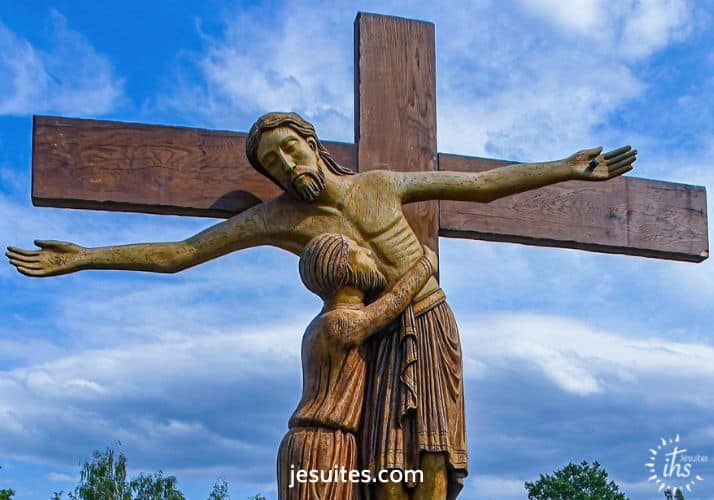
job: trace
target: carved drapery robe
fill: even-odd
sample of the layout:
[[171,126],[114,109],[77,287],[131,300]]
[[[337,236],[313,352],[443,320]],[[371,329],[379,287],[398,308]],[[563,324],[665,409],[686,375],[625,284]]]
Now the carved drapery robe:
[[[363,467],[375,472],[384,469],[418,470],[420,452],[441,453],[446,454],[449,480],[448,498],[455,499],[463,485],[463,479],[467,474],[467,454],[461,348],[457,324],[440,288],[424,297],[417,298],[398,320],[366,344],[368,361],[367,392],[360,436],[361,459]],[[396,335],[394,329],[400,329]]]

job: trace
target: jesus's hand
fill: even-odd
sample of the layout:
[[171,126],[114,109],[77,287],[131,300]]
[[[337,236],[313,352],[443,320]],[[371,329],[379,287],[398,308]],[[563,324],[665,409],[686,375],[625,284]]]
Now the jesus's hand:
[[633,164],[636,159],[637,151],[628,146],[625,146],[603,154],[602,153],[602,148],[583,150],[576,153],[564,160],[565,164],[572,168],[573,179],[599,181],[606,180],[623,174],[633,169]]
[[72,243],[48,240],[36,240],[35,243],[41,250],[26,250],[14,247],[8,247],[6,254],[11,264],[15,266],[19,272],[27,276],[38,277],[54,276],[73,272],[79,270],[79,265],[84,253],[84,248]]

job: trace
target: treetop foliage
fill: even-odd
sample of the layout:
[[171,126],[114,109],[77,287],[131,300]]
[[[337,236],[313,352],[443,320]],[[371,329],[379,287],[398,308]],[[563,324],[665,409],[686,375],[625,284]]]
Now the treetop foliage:
[[538,480],[534,482],[526,482],[525,487],[527,491],[529,500],[628,500],[614,481],[608,481],[608,474],[597,461],[590,464],[585,460],[579,464],[570,463],[552,474],[545,475],[541,474]]

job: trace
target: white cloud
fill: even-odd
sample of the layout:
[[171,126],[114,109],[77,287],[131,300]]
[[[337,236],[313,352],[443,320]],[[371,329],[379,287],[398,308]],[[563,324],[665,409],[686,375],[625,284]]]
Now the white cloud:
[[[567,2],[522,0],[522,9],[507,12],[501,4],[486,1],[463,4],[386,3],[378,7],[382,13],[432,20],[437,29],[439,149],[443,151],[520,159],[545,160],[609,141],[612,147],[620,146],[616,131],[603,131],[603,126],[628,102],[642,96],[649,84],[632,59],[640,61],[688,34],[692,18],[690,6],[682,0],[609,2],[590,0]],[[244,129],[262,112],[279,109],[297,110],[315,122],[323,137],[352,141],[353,92],[351,24],[356,5],[346,2],[343,9],[331,4],[300,2],[286,11],[272,8],[268,17],[262,7],[240,12],[228,20],[221,36],[205,36],[204,50],[184,57],[176,80],[182,83],[156,102],[160,109],[172,109],[200,124]],[[290,9],[299,10],[311,23],[299,22]],[[374,6],[367,4],[356,7],[370,11]],[[198,82],[186,76],[198,74]]]
[[83,35],[69,28],[66,19],[54,10],[52,16],[53,31],[52,36],[53,46],[48,50],[39,49],[28,40],[13,32],[0,21],[0,72],[3,76],[0,80],[0,114],[19,115],[48,112],[77,115],[96,115],[106,113],[112,110],[125,99],[122,79],[116,76],[113,66],[107,57],[97,52]]
[[[290,407],[298,400],[300,335],[309,316],[288,323],[256,324],[244,328],[176,335],[169,339],[131,342],[112,348],[76,350],[48,361],[30,364],[0,373],[0,443],[8,443],[4,453],[31,457],[41,449],[56,425],[61,425],[78,443],[66,453],[82,453],[81,447],[101,436],[103,440],[120,439],[130,456],[160,456],[161,450],[175,449],[175,468],[199,473],[206,465],[185,463],[181,450],[188,450],[198,442],[218,453],[209,467],[225,467],[231,457],[272,456]],[[674,400],[712,410],[714,402],[708,389],[714,381],[714,346],[702,343],[671,342],[658,336],[634,340],[619,332],[604,331],[566,317],[508,312],[478,318],[460,317],[466,379],[475,379],[478,385],[492,383],[499,371],[508,368],[524,374],[538,374],[565,393],[586,397],[607,391],[610,397],[624,395],[635,404],[671,405]],[[250,427],[221,426],[221,415],[235,412],[235,421],[252,422]],[[247,437],[258,432],[272,436],[273,442]],[[486,477],[474,487],[488,489],[495,485]],[[528,435],[520,436],[504,434],[501,439],[528,439]],[[269,407],[262,390],[271,387]],[[221,398],[225,390],[230,390],[231,398]],[[509,490],[515,488],[515,482],[508,480]],[[47,421],[48,415],[54,415],[52,425]],[[253,394],[263,394],[258,403]]]
[[687,0],[629,0],[614,2],[603,0],[577,0],[566,2],[555,0],[519,0],[525,11],[549,23],[566,35],[575,38],[587,38],[604,45],[608,50],[618,55],[630,58],[639,58],[648,56],[672,42],[680,39],[687,34],[693,22],[691,6]]
[[616,62],[603,71],[604,59],[596,57],[583,61],[578,52],[565,48],[553,48],[549,50],[532,52],[522,57],[516,64],[495,69],[480,66],[481,71],[491,71],[491,78],[500,80],[499,84],[479,90],[486,95],[480,99],[470,99],[467,92],[441,91],[440,150],[520,160],[540,161],[562,157],[585,147],[598,145],[605,138],[597,138],[596,128],[608,119],[611,113],[628,100],[640,95],[644,86],[626,65]]
[[[180,114],[192,114],[203,122],[222,127],[237,127],[246,115],[252,119],[265,112],[275,110],[295,110],[319,122],[321,134],[334,139],[352,140],[352,101],[351,48],[344,43],[336,43],[335,37],[343,41],[352,37],[347,30],[344,36],[336,35],[334,27],[339,25],[350,26],[349,17],[338,9],[324,9],[309,3],[278,10],[272,6],[260,7],[247,11],[241,10],[227,22],[224,33],[219,37],[204,36],[205,48],[203,53],[189,55],[190,65],[200,73],[201,81],[197,84],[184,81],[172,97],[159,99],[158,105],[172,107]],[[299,9],[300,16],[292,15]]]
[[52,472],[48,474],[48,478],[50,481],[61,482],[73,482],[77,479],[69,475],[62,473]]
[[[440,34],[438,77],[439,91],[439,149],[445,151],[535,161],[562,157],[584,147],[596,146],[617,147],[625,139],[609,123],[617,123],[627,104],[643,96],[648,90],[648,77],[619,44],[634,13],[635,4],[605,3],[598,1],[554,2],[529,2],[522,13],[512,12],[506,17],[498,6],[484,9],[462,26],[435,17],[437,28],[443,23],[447,26]],[[636,47],[643,59],[655,50],[640,41]],[[659,48],[672,41],[672,37],[658,36]],[[555,30],[541,19],[554,23],[564,30]],[[460,41],[451,47],[450,38]],[[679,24],[688,21],[683,14]]]
[[630,11],[626,13],[623,34],[618,47],[626,56],[635,58],[647,56],[673,42],[681,39],[689,33],[693,21],[691,8],[686,0],[652,0],[644,1],[640,0],[632,2]]
[[[75,350],[51,360],[0,372],[0,452],[5,456],[69,466],[91,446],[101,446],[114,440],[121,441],[128,454],[140,461],[146,456],[160,457],[160,463],[173,462],[176,468],[204,468],[234,464],[233,476],[247,474],[243,462],[258,459],[261,472],[265,476],[267,460],[275,451],[265,434],[277,439],[283,425],[277,423],[280,413],[273,414],[275,407],[285,412],[281,419],[287,421],[289,405],[298,401],[300,340],[306,319],[299,325],[254,325],[242,331],[228,332],[201,332],[194,335],[177,336],[169,340],[133,343],[114,348]],[[72,443],[57,454],[48,450],[48,439],[61,428],[63,434],[72,438]],[[253,393],[264,400],[267,386],[271,387],[269,401],[255,401]],[[237,428],[234,424],[241,421],[254,422],[250,426]],[[230,413],[232,424],[226,429],[224,421]],[[232,395],[225,399],[225,391]]]
[[[164,341],[131,344],[120,347],[95,350],[80,350],[40,364],[32,364],[6,372],[7,380],[41,398],[79,399],[105,400],[119,394],[130,394],[134,397],[162,397],[166,395],[162,382],[180,374],[180,379],[209,380],[220,372],[223,377],[242,378],[249,374],[270,373],[275,370],[275,366],[238,362],[238,360],[268,359],[279,366],[293,366],[299,354],[299,345],[304,325],[257,325],[235,333],[217,333],[203,332],[199,335],[175,336]],[[140,381],[156,378],[159,384],[145,384]]]
[[[576,0],[565,2],[557,0],[520,0],[521,6],[526,10],[540,17],[566,32],[574,35],[598,38],[602,35],[603,30],[607,28],[607,23],[613,23],[618,17],[605,15],[613,7],[613,3],[608,4],[603,0]],[[616,11],[621,10],[616,7]]]
[[708,343],[672,342],[658,336],[637,340],[618,332],[602,331],[583,322],[564,317],[525,313],[509,312],[501,314],[491,314],[477,320],[466,318],[460,318],[464,358],[485,364],[487,369],[473,375],[479,378],[488,378],[489,367],[502,367],[516,362],[543,375],[563,391],[583,396],[608,391],[612,393],[634,393],[638,398],[653,399],[665,395],[714,410],[714,398],[706,388],[714,382],[714,346]]

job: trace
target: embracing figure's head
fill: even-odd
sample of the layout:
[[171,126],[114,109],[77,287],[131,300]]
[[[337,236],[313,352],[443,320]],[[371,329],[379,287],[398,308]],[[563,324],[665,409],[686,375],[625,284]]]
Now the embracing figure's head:
[[348,237],[339,234],[325,233],[314,238],[306,245],[301,255],[299,263],[299,270],[301,278],[305,286],[324,300],[329,301],[344,287],[352,287],[362,292],[366,295],[373,295],[384,290],[387,283],[385,277],[378,269],[370,250],[360,246]]
[[313,126],[296,113],[275,112],[262,115],[251,128],[246,143],[246,154],[252,166],[283,189],[296,195],[306,201],[313,201],[325,189],[325,169],[337,176],[354,174],[353,171],[336,163],[324,146],[319,140]]

